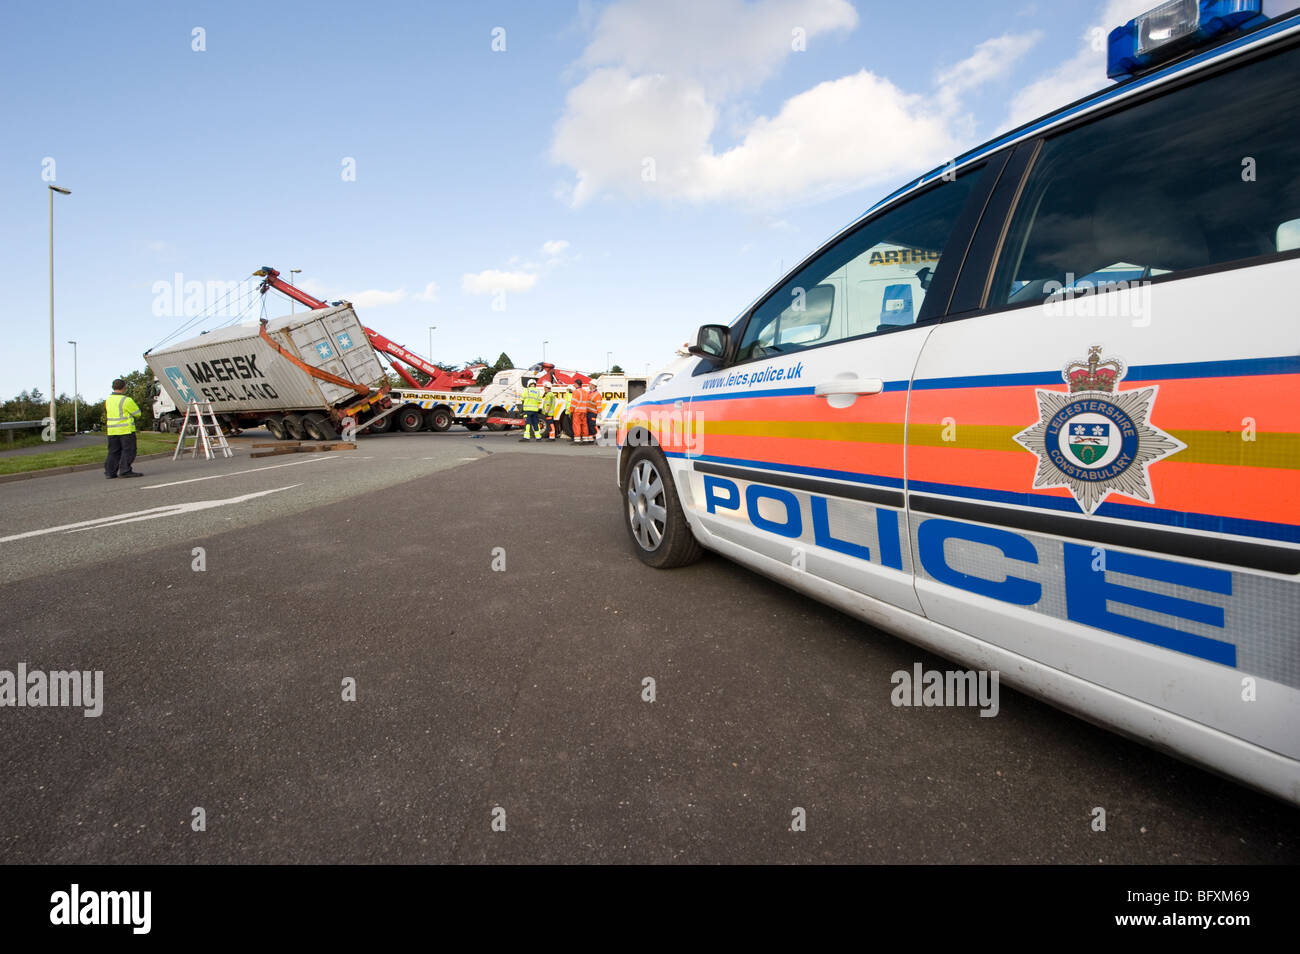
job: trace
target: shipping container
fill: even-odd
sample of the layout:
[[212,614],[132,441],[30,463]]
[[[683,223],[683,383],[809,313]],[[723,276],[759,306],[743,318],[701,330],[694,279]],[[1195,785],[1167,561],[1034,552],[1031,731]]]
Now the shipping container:
[[[261,411],[326,411],[360,396],[356,391],[311,375],[269,345],[259,334],[259,323],[246,323],[210,332],[144,355],[152,371],[179,410],[193,401],[210,401],[216,414],[246,415]],[[309,366],[371,389],[383,385],[386,375],[351,305],[345,304],[270,321],[266,332],[283,349]]]

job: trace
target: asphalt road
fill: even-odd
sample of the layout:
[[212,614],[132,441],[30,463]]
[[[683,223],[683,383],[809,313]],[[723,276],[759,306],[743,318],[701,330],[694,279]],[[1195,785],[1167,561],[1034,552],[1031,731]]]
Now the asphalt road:
[[[456,432],[366,438],[357,451],[249,460],[245,441],[232,461],[142,462],[146,480],[108,482],[92,471],[0,485],[0,668],[104,670],[104,713],[87,719],[79,709],[0,708],[0,862],[848,862],[1293,863],[1300,859],[1300,812],[1005,690],[997,718],[979,718],[976,709],[893,708],[891,673],[944,662],[714,556],[680,571],[654,572],[636,560],[624,535],[610,449],[518,444],[513,435]],[[1106,832],[1092,831],[1093,808],[1106,809]],[[806,832],[790,830],[794,809],[806,811]],[[342,700],[344,679],[356,680],[356,701]],[[194,808],[205,810],[206,831],[192,830]],[[206,570],[194,571],[193,548],[203,547]],[[655,679],[655,701],[643,700],[645,678]],[[504,811],[505,831],[492,830],[496,809]]]

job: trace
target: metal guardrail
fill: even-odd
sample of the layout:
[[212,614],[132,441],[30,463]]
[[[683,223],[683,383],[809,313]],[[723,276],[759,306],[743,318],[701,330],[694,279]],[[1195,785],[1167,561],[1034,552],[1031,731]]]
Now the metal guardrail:
[[14,443],[13,432],[16,430],[38,428],[43,427],[45,423],[44,419],[32,421],[20,421],[0,422],[0,431],[6,432],[6,444],[11,447]]

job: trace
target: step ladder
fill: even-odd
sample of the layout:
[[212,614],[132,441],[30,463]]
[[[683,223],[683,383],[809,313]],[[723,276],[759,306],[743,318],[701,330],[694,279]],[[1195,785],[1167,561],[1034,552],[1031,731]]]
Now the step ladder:
[[[191,457],[196,459],[201,449],[205,458],[211,461],[218,452],[226,458],[232,457],[233,453],[227,442],[210,402],[201,402],[195,401],[188,405],[173,458],[174,461],[185,451],[189,451]],[[190,436],[195,441],[188,448],[185,443]]]

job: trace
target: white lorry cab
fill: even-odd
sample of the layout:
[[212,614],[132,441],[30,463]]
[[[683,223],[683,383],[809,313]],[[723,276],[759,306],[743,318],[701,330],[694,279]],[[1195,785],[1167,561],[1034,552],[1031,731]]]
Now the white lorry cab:
[[612,373],[594,376],[591,381],[602,396],[602,404],[597,419],[596,436],[599,442],[612,444],[616,440],[619,420],[628,403],[642,396],[648,390],[649,380],[644,376],[633,376]]
[[1114,29],[1108,39],[1111,86],[990,141],[898,189],[810,254],[730,323],[699,328],[691,364],[629,404],[620,424],[618,475],[631,547],[646,564],[662,568],[686,565],[707,548],[970,668],[999,671],[1002,681],[1101,725],[1300,805],[1300,343],[1295,306],[1300,260],[1300,4],[1175,0]]

